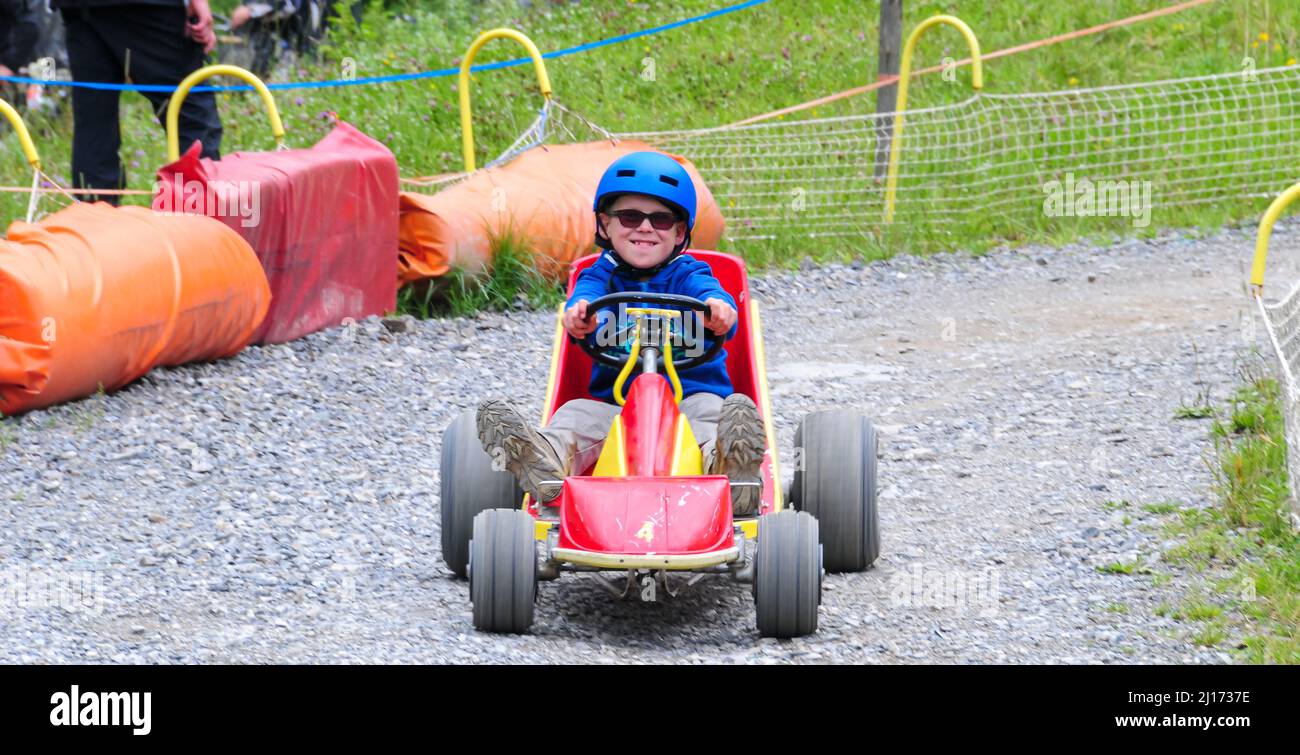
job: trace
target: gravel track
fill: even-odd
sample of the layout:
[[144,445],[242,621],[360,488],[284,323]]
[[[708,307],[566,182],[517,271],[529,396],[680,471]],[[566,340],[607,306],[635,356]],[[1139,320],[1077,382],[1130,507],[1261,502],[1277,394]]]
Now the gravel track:
[[[1210,505],[1208,420],[1174,420],[1175,408],[1207,396],[1219,403],[1236,384],[1247,345],[1241,318],[1251,312],[1242,285],[1254,235],[1235,229],[1202,240],[1171,233],[1153,241],[894,260],[757,276],[781,452],[788,465],[797,420],[810,410],[851,404],[874,418],[881,431],[882,557],[867,573],[828,576],[819,634],[794,641],[759,640],[748,587],[710,577],[679,597],[662,603],[616,602],[588,576],[543,583],[532,635],[506,638],[473,632],[467,586],[442,567],[439,545],[438,458],[441,431],[457,413],[488,397],[511,396],[538,414],[549,356],[552,316],[542,311],[416,322],[395,333],[375,319],[284,345],[252,349],[226,362],[156,371],[124,391],[0,421],[1,542],[0,660],[7,662],[278,663],[405,662],[1227,662],[1225,650],[1191,644],[1192,627],[1155,614],[1206,578],[1161,563],[1160,518],[1143,504]],[[98,604],[44,605],[37,589],[17,599],[14,584],[39,585],[43,574],[94,586]],[[1136,562],[1170,575],[1105,573],[1098,566]],[[1294,280],[1298,267],[1275,251],[1274,281]],[[1300,237],[1279,227],[1273,248],[1284,250]]]

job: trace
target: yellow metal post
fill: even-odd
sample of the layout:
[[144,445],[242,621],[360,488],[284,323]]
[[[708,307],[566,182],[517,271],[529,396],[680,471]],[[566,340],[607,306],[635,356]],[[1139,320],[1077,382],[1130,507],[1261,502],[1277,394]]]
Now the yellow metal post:
[[515,40],[525,47],[536,68],[539,88],[544,98],[548,99],[553,95],[545,65],[538,49],[528,37],[516,30],[505,28],[498,28],[481,33],[469,47],[461,62],[458,80],[463,152],[466,173],[473,172],[476,168],[472,130],[472,120],[470,98],[470,70],[473,60],[481,47],[489,41],[498,38],[507,38]]
[[1300,182],[1286,190],[1275,199],[1266,211],[1259,225],[1251,274],[1251,283],[1255,288],[1256,295],[1261,294],[1264,279],[1268,247],[1273,227],[1276,222],[1286,208],[1300,197]]
[[270,91],[260,79],[252,73],[237,66],[222,64],[204,67],[187,76],[180,84],[173,94],[169,103],[166,119],[168,161],[174,161],[180,158],[179,132],[179,116],[182,103],[192,88],[208,78],[219,75],[226,75],[238,78],[251,85],[262,99],[266,107],[277,147],[283,147],[285,132],[278,110]]
[[951,15],[936,15],[919,24],[910,34],[905,44],[901,60],[901,71],[899,75],[897,107],[892,132],[886,188],[885,223],[892,223],[894,217],[896,186],[904,116],[906,108],[913,53],[918,40],[924,32],[935,25],[948,24],[958,29],[966,39],[971,52],[973,89],[977,91],[983,88],[982,61],[979,43],[974,33],[966,23]]
[[28,162],[34,170],[40,170],[40,159],[29,132],[19,113],[8,103],[0,98],[0,111],[6,118],[12,126],[18,137],[20,145]]

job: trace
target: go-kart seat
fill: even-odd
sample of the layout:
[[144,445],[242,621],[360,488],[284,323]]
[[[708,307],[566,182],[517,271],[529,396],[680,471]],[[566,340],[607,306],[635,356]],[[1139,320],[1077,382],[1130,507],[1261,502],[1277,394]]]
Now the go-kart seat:
[[[735,335],[726,345],[728,371],[735,391],[750,396],[762,410],[762,404],[757,390],[758,382],[754,352],[754,335],[749,306],[750,300],[745,262],[737,256],[714,251],[687,250],[687,254],[709,264],[722,286],[738,303],[738,327]],[[578,398],[593,398],[588,391],[593,360],[581,349],[563,335],[560,345],[553,385],[549,386],[545,416],[547,421],[558,407],[570,400]],[[571,266],[567,290],[571,292],[578,275],[598,259],[600,255],[594,254],[576,260]]]

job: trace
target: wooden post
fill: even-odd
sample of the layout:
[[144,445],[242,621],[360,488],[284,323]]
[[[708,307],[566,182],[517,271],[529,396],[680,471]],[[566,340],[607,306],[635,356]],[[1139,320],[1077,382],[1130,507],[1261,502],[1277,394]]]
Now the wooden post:
[[[878,54],[878,79],[899,74],[902,42],[902,30],[903,0],[880,0],[880,14]],[[874,172],[877,180],[882,180],[887,173],[893,118],[881,118],[877,125],[877,141]],[[895,84],[877,90],[877,114],[895,112],[899,87]]]

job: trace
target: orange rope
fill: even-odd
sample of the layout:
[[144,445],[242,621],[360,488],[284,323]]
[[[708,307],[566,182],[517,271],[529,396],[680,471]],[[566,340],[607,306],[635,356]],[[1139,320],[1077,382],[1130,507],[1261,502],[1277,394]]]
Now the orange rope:
[[[54,184],[54,189],[43,187],[42,192],[58,191],[66,194],[130,196],[152,196],[155,192],[151,190],[129,189],[62,188]],[[461,173],[451,173],[436,176],[412,178],[400,177],[400,182],[416,185],[431,185],[443,182],[462,175]],[[0,193],[30,193],[32,187],[14,186],[0,186]]]
[[[1210,3],[1216,0],[1191,0],[1126,18],[1108,22],[1095,26],[995,51],[982,56],[982,60],[990,60],[1063,42],[1171,14]],[[751,124],[865,93],[896,83],[900,77],[896,73],[881,77],[874,83],[840,92],[813,100],[748,118],[723,126],[727,128]],[[912,77],[941,71],[946,67],[941,64],[912,72]],[[971,64],[970,57],[956,62],[958,66]]]
[[[44,194],[55,190],[65,194],[106,195],[129,195],[152,196],[155,192],[147,190],[124,189],[120,190],[100,189],[76,189],[72,188],[64,189],[55,185],[54,189],[42,188],[41,190]],[[8,193],[31,193],[31,187],[18,187],[2,186],[0,192]]]
[[446,173],[429,176],[411,177],[402,177],[398,179],[403,183],[425,186],[446,182],[467,175],[464,171],[456,173]]

